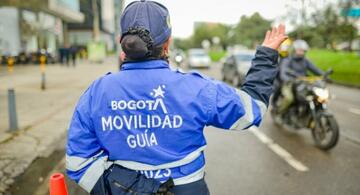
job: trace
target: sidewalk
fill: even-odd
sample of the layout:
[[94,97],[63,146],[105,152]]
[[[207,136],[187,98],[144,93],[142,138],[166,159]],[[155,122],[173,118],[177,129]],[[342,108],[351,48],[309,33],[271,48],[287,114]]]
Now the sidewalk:
[[[83,92],[91,83],[95,79],[104,74],[117,71],[117,62],[115,58],[109,58],[102,64],[94,64],[84,61],[79,63],[76,68],[57,65],[48,65],[46,69],[46,90],[41,92],[40,85],[41,75],[39,66],[15,66],[13,75],[9,75],[6,71],[6,67],[0,67],[0,163],[0,194],[4,193],[9,186],[14,182],[14,178],[19,175],[38,157],[50,155],[54,150],[59,142],[65,138],[68,125],[75,105],[78,99]],[[8,126],[7,88],[14,87],[16,94],[16,103],[17,109],[19,130],[14,133],[8,132],[9,124]]]

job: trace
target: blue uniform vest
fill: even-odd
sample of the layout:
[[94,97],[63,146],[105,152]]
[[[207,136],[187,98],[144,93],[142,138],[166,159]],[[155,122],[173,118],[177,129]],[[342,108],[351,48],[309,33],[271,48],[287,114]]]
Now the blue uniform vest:
[[244,129],[254,125],[259,125],[266,109],[271,92],[272,80],[277,71],[276,65],[277,54],[275,50],[260,47],[256,54],[246,82],[241,90],[237,90],[221,82],[203,76],[195,72],[186,74],[170,69],[168,63],[162,60],[155,60],[123,64],[121,72],[106,75],[94,81],[81,97],[74,113],[69,130],[67,148],[66,166],[69,177],[76,181],[88,192],[92,189],[97,180],[108,167],[115,163],[130,169],[138,171],[149,177],[165,182],[169,177],[173,177],[176,185],[192,182],[202,178],[205,164],[204,153],[206,142],[203,132],[205,126],[210,125],[226,129]]

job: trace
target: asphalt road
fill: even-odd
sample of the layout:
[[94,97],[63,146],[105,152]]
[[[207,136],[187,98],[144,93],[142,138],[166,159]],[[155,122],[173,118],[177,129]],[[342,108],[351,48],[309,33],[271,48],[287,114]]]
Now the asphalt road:
[[[331,85],[330,89],[334,97],[329,105],[330,109],[335,115],[340,127],[341,135],[338,145],[332,150],[328,152],[324,152],[316,148],[313,143],[310,132],[305,130],[294,132],[285,129],[281,129],[273,124],[269,112],[259,129],[237,132],[229,132],[211,127],[205,130],[208,143],[208,147],[206,151],[207,163],[207,173],[206,177],[212,194],[320,194],[328,195],[333,194],[360,194],[360,129],[358,121],[360,120],[360,89]],[[215,64],[210,70],[200,70],[216,79],[221,79],[220,64]]]
[[[248,195],[271,194],[289,194],[310,195],[314,194],[327,195],[339,194],[344,195],[355,195],[360,194],[360,129],[358,121],[360,121],[360,90],[338,86],[331,86],[331,91],[335,96],[330,105],[331,109],[339,122],[341,135],[338,145],[333,150],[326,152],[317,149],[314,145],[309,131],[302,131],[294,132],[274,126],[268,113],[260,128],[243,131],[227,131],[211,127],[205,129],[208,146],[206,150],[207,165],[206,170],[206,179],[212,195],[221,195],[244,194]],[[64,171],[63,151],[61,147],[59,151],[48,159],[37,161],[24,175],[31,175],[31,171],[50,163],[55,167],[47,172]],[[199,70],[216,79],[221,78],[220,65],[215,63],[209,70]],[[33,189],[34,194],[47,194],[47,182],[42,182],[43,184]],[[70,194],[82,194],[80,189],[70,182],[69,187]],[[13,194],[21,194],[21,190],[13,190]],[[21,182],[17,188],[21,188]]]

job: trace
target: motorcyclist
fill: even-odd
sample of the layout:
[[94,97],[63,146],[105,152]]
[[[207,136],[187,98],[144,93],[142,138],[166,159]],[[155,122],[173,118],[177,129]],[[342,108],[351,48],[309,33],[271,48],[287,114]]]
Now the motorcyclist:
[[[292,43],[291,39],[286,39],[280,46],[278,50],[279,54],[279,69],[281,69],[282,60],[288,58]],[[273,93],[272,102],[270,102],[274,105],[276,103],[278,98],[281,94],[281,86],[280,71],[279,72],[277,75],[275,81],[274,79]]]
[[299,39],[294,41],[292,47],[292,54],[290,57],[283,59],[280,65],[280,81],[282,82],[281,86],[281,94],[285,97],[280,107],[280,111],[283,112],[287,109],[290,104],[293,103],[296,90],[296,78],[308,76],[308,71],[316,75],[322,75],[325,73],[317,67],[306,58],[306,53],[309,49],[307,42]]
[[120,72],[106,75],[94,81],[81,97],[77,105],[69,128],[67,144],[66,159],[67,174],[90,194],[170,194],[183,195],[188,194],[205,195],[209,193],[204,177],[205,158],[204,153],[206,142],[203,132],[204,127],[209,125],[226,129],[245,129],[253,125],[259,125],[266,110],[272,90],[272,83],[278,70],[277,66],[278,54],[276,50],[286,38],[284,25],[267,32],[263,44],[257,50],[243,87],[239,90],[195,72],[185,73],[171,70],[167,61],[172,32],[168,10],[161,4],[151,1],[142,0],[133,2],[126,7],[121,18],[121,45],[124,52],[124,60]]
[[174,57],[174,60],[178,68],[179,67],[180,67],[183,61],[183,54],[181,50],[176,50]]

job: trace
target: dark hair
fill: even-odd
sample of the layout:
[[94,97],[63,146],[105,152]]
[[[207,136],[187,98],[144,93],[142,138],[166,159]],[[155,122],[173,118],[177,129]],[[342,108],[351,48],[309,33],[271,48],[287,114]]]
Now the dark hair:
[[121,42],[121,46],[126,55],[126,60],[124,61],[139,61],[151,59],[164,59],[164,56],[162,56],[163,48],[163,44],[158,45],[154,46],[153,44],[153,40],[150,35],[148,30],[145,29],[140,27],[136,27],[134,28],[130,28],[122,37],[120,41]]

